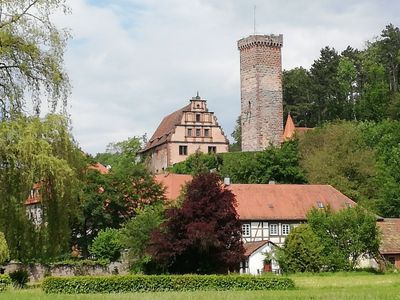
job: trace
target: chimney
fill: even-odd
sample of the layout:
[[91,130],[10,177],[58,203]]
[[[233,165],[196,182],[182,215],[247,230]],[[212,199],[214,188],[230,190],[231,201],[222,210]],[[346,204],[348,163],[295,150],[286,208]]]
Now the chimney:
[[275,181],[274,180],[270,180],[268,184],[272,184],[270,185],[275,184]]
[[229,177],[225,177],[224,180],[224,185],[229,186],[231,184],[230,179]]

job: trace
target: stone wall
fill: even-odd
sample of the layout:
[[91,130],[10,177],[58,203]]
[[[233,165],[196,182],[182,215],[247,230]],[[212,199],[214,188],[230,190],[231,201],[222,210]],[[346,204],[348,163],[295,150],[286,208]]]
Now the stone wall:
[[128,274],[128,268],[127,264],[119,262],[113,262],[106,266],[98,265],[70,265],[66,264],[64,265],[48,266],[40,264],[30,264],[14,263],[10,263],[4,267],[6,273],[10,273],[20,269],[24,269],[29,272],[29,276],[30,282],[42,281],[45,277],[50,276],[55,276],[59,277],[68,276],[79,276],[83,275],[100,276],[116,274],[125,275],[123,274]]
[[240,51],[241,98],[242,146],[242,151],[259,151],[264,149],[270,144],[279,145],[281,141],[283,130],[282,76],[281,51],[283,40],[282,34],[278,36],[272,35],[253,35],[238,41],[238,47]]

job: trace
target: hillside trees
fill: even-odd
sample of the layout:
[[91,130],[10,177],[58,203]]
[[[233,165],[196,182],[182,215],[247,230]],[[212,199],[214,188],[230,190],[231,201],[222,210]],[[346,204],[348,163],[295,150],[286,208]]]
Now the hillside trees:
[[[32,106],[34,112],[39,113],[42,100],[47,98],[50,110],[54,111],[60,102],[65,109],[66,100],[70,90],[68,77],[63,68],[63,55],[65,44],[68,34],[64,31],[57,28],[51,21],[51,14],[57,11],[68,12],[64,0],[31,1],[27,0],[5,0],[0,2],[0,113],[1,119],[12,117],[15,113],[19,113]],[[32,99],[32,103],[28,104],[26,99]]]
[[166,271],[173,273],[199,273],[203,274],[212,273],[225,273],[229,270],[232,270],[243,257],[244,250],[241,239],[241,228],[235,208],[235,198],[231,191],[224,189],[218,176],[212,173],[204,173],[194,178],[188,186],[182,207],[168,209],[166,213],[167,221],[162,224],[160,229],[153,232],[150,243],[149,252],[155,262],[163,266]]
[[375,152],[372,147],[369,147],[362,136],[360,126],[351,122],[337,122],[323,126],[307,133],[299,138],[300,160],[300,164],[304,171],[310,183],[317,184],[330,184],[355,201],[366,200],[373,200],[377,198],[379,188],[375,179],[377,173]]
[[327,121],[342,120],[357,120],[380,121],[388,118],[397,119],[400,115],[399,73],[400,55],[400,29],[390,23],[381,33],[380,37],[373,41],[368,43],[365,49],[359,50],[348,47],[339,54],[334,48],[328,47],[322,48],[319,56],[312,65],[309,71],[301,68],[297,68],[283,72],[283,98],[285,106],[285,112],[291,111],[295,121],[300,126],[314,127]]

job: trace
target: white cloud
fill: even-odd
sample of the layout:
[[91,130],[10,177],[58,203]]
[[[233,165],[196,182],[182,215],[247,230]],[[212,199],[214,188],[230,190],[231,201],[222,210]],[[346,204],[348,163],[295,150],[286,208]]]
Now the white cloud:
[[194,0],[126,0],[122,1],[108,0],[95,1],[71,0],[72,14],[57,20],[62,26],[71,27],[74,38],[70,41],[66,55],[66,66],[73,84],[73,91],[70,101],[74,135],[84,150],[91,153],[103,152],[107,143],[141,135],[147,132],[150,136],[164,116],[186,105],[188,100],[199,90],[201,95],[208,100],[209,108],[215,112],[227,135],[231,133],[240,109],[239,54],[236,48],[236,40],[253,33],[253,2],[257,5],[256,17],[258,33],[280,33],[284,34],[283,65],[285,69],[301,65],[308,68],[318,56],[321,48],[328,45],[342,51],[348,45],[360,48],[364,42],[379,34],[386,24],[391,22],[398,26],[400,18],[397,14],[400,8],[397,1],[314,1],[309,0],[291,1],[268,1]]

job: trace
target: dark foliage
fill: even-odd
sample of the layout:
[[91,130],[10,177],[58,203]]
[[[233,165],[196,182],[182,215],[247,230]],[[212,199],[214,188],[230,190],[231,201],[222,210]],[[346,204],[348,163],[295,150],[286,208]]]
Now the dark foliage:
[[28,271],[24,269],[20,269],[10,273],[9,274],[10,277],[13,285],[18,288],[24,288],[28,282],[29,280],[29,276]]
[[229,270],[234,270],[243,257],[244,250],[241,239],[240,224],[235,208],[235,198],[232,192],[222,186],[219,176],[211,173],[204,173],[194,178],[192,182],[188,185],[184,201],[181,208],[171,208],[166,211],[167,221],[163,223],[160,229],[153,232],[150,244],[149,251],[154,261],[163,266],[166,271],[173,273],[197,273],[201,274],[220,273],[225,273]]

